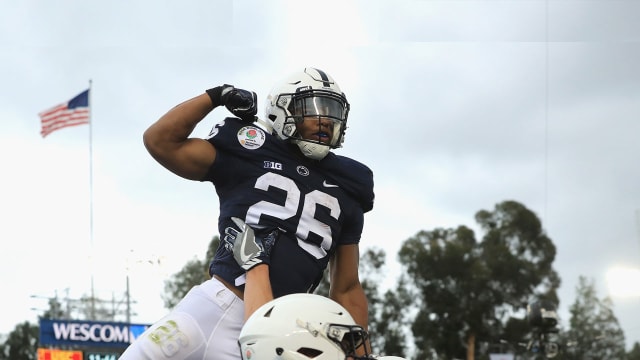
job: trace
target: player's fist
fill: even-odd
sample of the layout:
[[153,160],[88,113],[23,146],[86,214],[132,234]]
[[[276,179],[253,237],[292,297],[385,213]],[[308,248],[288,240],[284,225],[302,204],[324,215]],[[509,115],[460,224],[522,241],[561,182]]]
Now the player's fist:
[[231,217],[238,229],[229,226],[225,230],[224,245],[227,250],[233,253],[234,258],[240,267],[247,271],[257,265],[261,264],[265,264],[269,265],[269,258],[271,249],[275,243],[277,235],[277,231],[273,231],[264,236],[256,236],[253,229],[240,219]]
[[224,105],[231,113],[245,121],[253,122],[257,113],[257,94],[254,92],[236,88],[232,85],[224,84],[224,85],[213,88],[206,91],[211,99],[214,106]]
[[230,86],[224,88],[221,93],[221,101],[230,112],[236,116],[246,121],[253,121],[255,116],[257,113],[257,94],[254,92],[236,88]]

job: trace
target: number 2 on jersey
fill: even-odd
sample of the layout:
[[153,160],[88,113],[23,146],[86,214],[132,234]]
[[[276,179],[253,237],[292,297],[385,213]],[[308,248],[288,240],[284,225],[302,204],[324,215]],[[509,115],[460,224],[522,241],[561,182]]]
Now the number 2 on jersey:
[[[332,235],[330,226],[314,218],[317,205],[321,205],[329,209],[330,216],[337,220],[341,212],[338,201],[335,197],[318,190],[314,190],[304,195],[302,210],[298,220],[296,235],[299,246],[317,259],[325,257],[332,244]],[[261,215],[263,214],[285,220],[296,217],[301,199],[301,192],[293,180],[275,173],[268,172],[258,178],[254,187],[268,192],[271,186],[286,191],[286,200],[283,206],[266,201],[260,201],[250,207],[247,212],[246,219],[247,224],[258,224]],[[308,242],[310,231],[319,236],[323,239],[319,244]]]

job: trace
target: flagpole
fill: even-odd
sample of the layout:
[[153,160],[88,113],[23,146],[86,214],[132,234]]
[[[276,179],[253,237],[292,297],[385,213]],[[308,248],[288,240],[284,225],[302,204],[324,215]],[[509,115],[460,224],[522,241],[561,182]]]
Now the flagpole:
[[92,139],[92,126],[93,122],[91,101],[92,91],[92,80],[89,79],[88,105],[89,113],[89,192],[90,220],[89,218],[90,226],[90,245],[91,289],[91,320],[96,320],[95,311],[95,301],[94,278],[94,254],[95,256],[93,233],[94,235],[93,222],[93,162]]

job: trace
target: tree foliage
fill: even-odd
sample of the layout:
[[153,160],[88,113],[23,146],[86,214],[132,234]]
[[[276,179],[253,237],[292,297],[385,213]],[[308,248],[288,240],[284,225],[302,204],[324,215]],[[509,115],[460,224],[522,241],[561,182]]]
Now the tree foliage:
[[590,359],[594,360],[617,359],[625,359],[625,341],[623,332],[613,311],[613,304],[610,298],[606,297],[602,299],[597,297],[594,280],[589,281],[581,275],[577,289],[577,298],[570,308],[569,329],[565,335],[567,343],[575,345],[568,348],[563,359],[574,360]]
[[8,336],[5,342],[0,345],[0,360],[33,360],[37,359],[37,351],[39,335],[39,327],[26,321],[25,322],[18,324]]
[[[448,229],[438,228],[431,231],[422,231],[405,242],[400,249],[399,258],[412,280],[419,299],[419,308],[415,320],[411,325],[417,351],[416,358],[427,359],[434,351],[441,359],[473,358],[477,342],[492,343],[504,337],[509,316],[522,308],[531,298],[541,296],[557,300],[555,291],[559,284],[559,278],[552,265],[556,253],[554,245],[544,232],[540,221],[534,213],[515,201],[506,201],[496,205],[493,211],[481,210],[475,216],[484,234],[482,241],[477,241],[474,232],[466,226]],[[522,329],[512,321],[511,329]]]
[[529,301],[532,294],[540,295],[555,303],[559,303],[555,290],[560,286],[560,280],[552,266],[556,253],[556,249],[550,238],[544,232],[539,218],[522,204],[514,201],[506,201],[496,205],[493,212],[482,210],[476,214],[476,220],[485,233],[481,245],[482,255],[491,279],[488,283],[493,293],[497,295],[497,300],[516,308],[521,306]]
[[[476,249],[476,242],[470,229],[461,226],[456,229],[436,229],[430,232],[422,231],[404,243],[399,254],[401,262],[407,269],[407,275],[413,279],[413,284],[416,288],[417,298],[420,299],[418,313],[411,327],[417,350],[417,358],[429,358],[433,349],[446,359],[464,358],[466,351],[464,345],[470,324],[481,320],[476,317],[484,315],[479,309],[486,306],[486,296],[477,286],[487,271],[481,267]],[[474,303],[471,307],[470,302]]]
[[373,342],[373,349],[375,353],[399,356],[406,356],[407,350],[407,331],[410,315],[410,310],[414,299],[405,284],[406,278],[401,277],[397,290],[387,290],[384,294],[382,299],[374,309],[370,322],[374,325],[370,327],[372,334],[376,337]]

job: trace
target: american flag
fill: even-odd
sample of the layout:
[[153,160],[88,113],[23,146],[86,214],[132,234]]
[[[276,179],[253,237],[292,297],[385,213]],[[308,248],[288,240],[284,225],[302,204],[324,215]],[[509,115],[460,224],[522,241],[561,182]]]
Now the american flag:
[[41,121],[41,134],[43,138],[54,131],[66,127],[80,125],[89,123],[89,117],[90,113],[89,104],[89,90],[87,89],[67,102],[62,103],[40,113],[39,114]]

